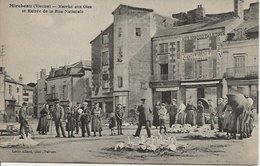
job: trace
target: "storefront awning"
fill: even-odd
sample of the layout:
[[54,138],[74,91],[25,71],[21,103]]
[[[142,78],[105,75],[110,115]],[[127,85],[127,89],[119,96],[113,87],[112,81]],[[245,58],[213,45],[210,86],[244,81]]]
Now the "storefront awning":
[[221,81],[204,81],[202,82],[182,82],[181,85],[206,85],[213,84],[217,84]]
[[168,88],[156,88],[155,90],[160,92],[169,91],[174,91],[179,90],[179,87],[172,87]]

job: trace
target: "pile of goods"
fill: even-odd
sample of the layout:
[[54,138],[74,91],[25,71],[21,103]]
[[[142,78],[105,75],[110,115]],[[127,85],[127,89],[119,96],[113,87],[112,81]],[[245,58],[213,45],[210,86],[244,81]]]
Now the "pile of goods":
[[174,152],[178,150],[187,148],[188,146],[187,144],[183,144],[177,143],[176,138],[173,136],[171,136],[167,138],[163,138],[162,135],[157,135],[159,136],[151,136],[151,138],[145,138],[143,135],[141,138],[137,137],[132,141],[131,142],[130,137],[128,137],[128,141],[125,143],[118,143],[118,144],[114,146],[114,150],[117,151],[125,150],[128,151],[148,152],[155,152],[170,151]]
[[224,139],[228,138],[226,134],[227,133],[219,133],[219,132],[215,130],[211,130],[210,127],[211,126],[206,125],[205,126],[195,129],[194,131],[189,133],[187,137],[186,135],[186,138],[195,139]]
[[175,124],[166,132],[171,133],[189,133],[194,131],[197,127],[198,126],[192,126],[189,124],[179,125],[181,124]]
[[0,147],[5,148],[17,147],[34,146],[38,145],[39,143],[35,141],[32,138],[31,140],[30,134],[29,136],[24,138],[25,139],[19,139],[19,136],[15,136],[12,140],[5,142],[0,143]]

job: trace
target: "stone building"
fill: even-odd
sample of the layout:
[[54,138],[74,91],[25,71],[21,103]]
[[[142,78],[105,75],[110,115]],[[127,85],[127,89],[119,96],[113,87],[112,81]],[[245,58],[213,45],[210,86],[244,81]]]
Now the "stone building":
[[[223,76],[226,71],[223,69],[222,62],[222,44],[227,38],[230,32],[231,32],[243,22],[243,15],[242,0],[234,0],[234,12],[219,14],[205,16],[202,20],[192,24],[172,27],[165,30],[158,31],[152,39],[152,55],[153,59],[152,64],[152,77],[150,85],[153,90],[153,102],[159,101],[169,103],[173,97],[178,101],[182,100],[186,102],[191,99],[195,105],[198,98],[203,98],[212,99],[215,105],[218,97],[221,97],[227,93],[227,83]],[[193,17],[201,18],[201,12],[197,12],[198,16]],[[203,9],[199,4],[199,8]]]
[[247,13],[246,20],[243,22],[231,32],[228,35],[227,40],[222,43],[222,63],[225,70],[225,77],[227,81],[228,91],[235,90],[247,96],[250,96],[254,101],[255,108],[257,104],[258,92],[258,72],[259,64],[258,66],[259,60],[259,43],[258,34],[259,30],[258,16],[256,18],[256,13],[258,14],[258,10],[254,10],[258,3],[253,3],[255,4],[251,4],[249,9],[244,11],[251,11]]
[[48,77],[46,74],[46,69],[42,69],[40,72],[40,77],[37,81],[36,89],[36,93],[37,97],[36,96],[37,102],[35,104],[37,107],[37,117],[41,116],[40,115],[40,112],[43,106],[46,102],[46,98],[47,86],[46,78]]
[[[164,17],[154,13],[152,9],[141,8],[123,5],[119,5],[112,13],[114,18],[113,24],[109,26],[106,30],[102,32],[91,42],[92,48],[92,64],[100,67],[93,68],[93,90],[96,91],[96,87],[99,87],[99,94],[92,93],[92,100],[99,102],[103,109],[109,109],[107,112],[114,110],[116,105],[120,103],[126,108],[126,111],[134,109],[139,104],[142,97],[146,98],[148,103],[152,105],[152,95],[149,83],[151,72],[151,37],[153,37],[157,30],[174,26],[175,20],[171,18]],[[106,69],[101,62],[101,57],[105,56],[109,56],[109,70]],[[100,82],[106,83],[109,82],[109,88],[100,90],[101,85]],[[106,75],[100,76],[108,70],[109,76]],[[107,41],[107,43],[103,45],[102,41]],[[110,81],[106,81],[108,77]],[[109,103],[109,107],[105,106]],[[107,49],[109,52],[105,53]],[[113,100],[113,105],[111,105]]]
[[4,104],[6,115],[7,113],[7,119],[8,121],[11,120],[13,121],[18,114],[18,111],[21,106],[23,102],[23,86],[24,86],[22,82],[22,75],[19,76],[19,81],[16,80],[6,74],[4,80],[4,92],[5,104]]
[[78,102],[82,102],[87,99],[90,99],[91,95],[91,90],[90,86],[91,80],[91,66],[90,61],[80,61],[78,62],[70,65],[66,65],[58,68],[52,68],[49,74],[49,75],[46,79],[47,84],[46,97],[46,101],[50,103],[48,104],[53,104],[53,100],[54,101],[58,99],[61,103],[63,106],[67,105],[70,100],[74,106]]

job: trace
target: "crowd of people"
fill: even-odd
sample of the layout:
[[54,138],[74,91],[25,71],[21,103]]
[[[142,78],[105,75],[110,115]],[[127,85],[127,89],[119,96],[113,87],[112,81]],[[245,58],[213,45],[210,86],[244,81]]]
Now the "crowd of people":
[[[228,97],[219,98],[217,102],[217,106],[214,105],[211,99],[197,100],[197,108],[190,99],[185,106],[182,100],[178,106],[176,99],[172,99],[171,104],[161,103],[158,101],[152,109],[146,102],[145,98],[141,98],[141,103],[136,110],[139,117],[138,126],[134,136],[139,138],[142,127],[145,127],[148,137],[151,137],[151,126],[159,127],[159,131],[161,134],[163,129],[165,135],[167,133],[166,126],[166,122],[167,114],[169,114],[169,125],[170,129],[174,124],[180,124],[182,125],[189,124],[193,126],[197,125],[198,127],[203,126],[207,123],[211,125],[211,130],[215,129],[216,118],[217,120],[219,132],[227,132],[228,136],[230,134],[235,138],[236,133],[241,130],[239,128],[239,123],[243,122],[243,137],[246,138],[251,136],[253,128],[254,115],[251,107],[254,101],[250,98],[247,98],[246,110],[238,118],[237,114],[228,103]],[[56,132],[56,137],[74,137],[75,134],[79,134],[80,128],[81,130],[82,137],[91,136],[92,131],[94,137],[98,134],[102,137],[102,117],[104,117],[104,113],[97,102],[91,109],[90,102],[86,100],[82,103],[78,103],[73,107],[71,101],[65,108],[60,105],[59,101],[55,101],[53,106],[45,104],[40,112],[40,116],[37,130],[40,134],[45,135],[50,131],[52,135],[52,125],[54,121]],[[111,136],[116,135],[115,129],[117,128],[118,135],[123,135],[122,128],[125,115],[125,110],[122,104],[118,104],[115,110],[109,114],[108,125],[111,132]],[[19,111],[19,118],[21,138],[24,138],[24,134],[28,137],[28,122],[26,116],[26,102]],[[67,131],[67,136],[66,135],[65,131]]]

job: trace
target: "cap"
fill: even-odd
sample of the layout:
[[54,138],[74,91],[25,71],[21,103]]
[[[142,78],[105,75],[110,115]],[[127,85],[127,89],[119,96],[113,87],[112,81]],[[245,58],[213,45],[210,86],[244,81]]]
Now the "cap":
[[84,105],[88,105],[88,102],[85,101],[81,104]]
[[143,96],[141,99],[141,101],[145,101],[146,100]]
[[121,105],[122,107],[122,104],[120,103],[116,105],[119,105],[117,106]]
[[23,101],[22,106],[27,106],[27,104],[28,103],[24,102]]
[[165,103],[160,104],[163,106],[166,106]]
[[173,97],[172,101],[176,101],[175,97],[174,99]]
[[92,100],[89,99],[85,99],[84,102],[90,102]]

